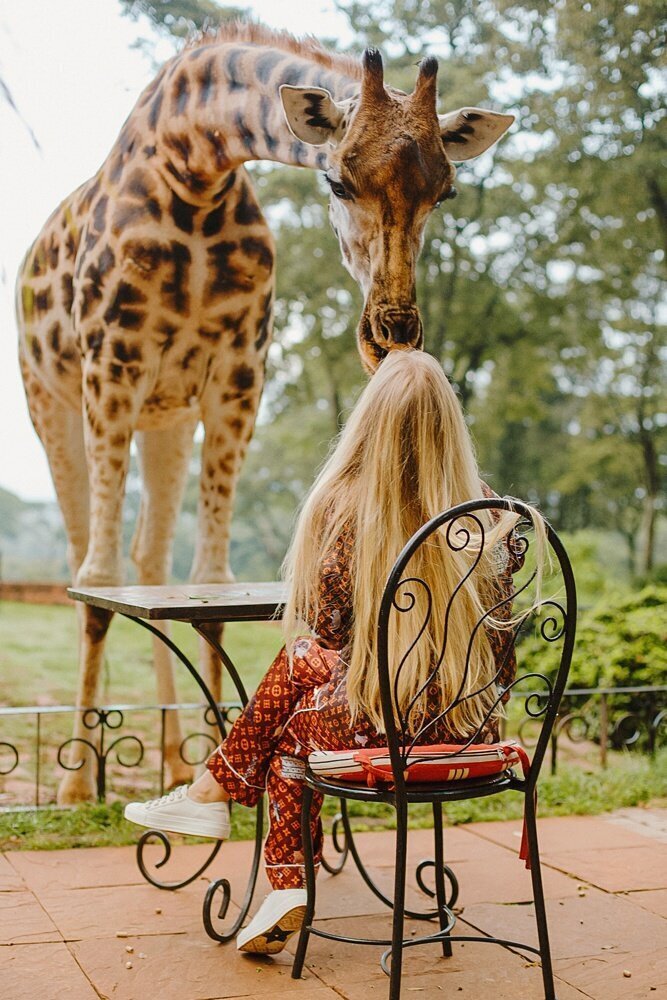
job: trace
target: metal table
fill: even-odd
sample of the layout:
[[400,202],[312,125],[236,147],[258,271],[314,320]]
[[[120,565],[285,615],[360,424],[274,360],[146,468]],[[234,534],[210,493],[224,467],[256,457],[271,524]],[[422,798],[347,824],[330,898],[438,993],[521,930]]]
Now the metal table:
[[[267,621],[279,619],[286,599],[286,587],[283,583],[260,582],[256,583],[156,586],[135,586],[100,588],[69,588],[69,596],[92,606],[116,612],[144,627],[165,644],[185,667],[198,685],[223,740],[228,729],[221,709],[193,663],[171,638],[160,631],[152,622],[177,621],[188,623],[218,654],[236,690],[240,704],[246,705],[248,697],[243,681],[227,651],[206,629],[207,624],[216,623]],[[214,926],[214,921],[223,922],[232,896],[229,879],[218,879],[211,882],[204,901],[203,918],[207,933],[216,941],[226,941],[235,936],[242,925],[251,905],[262,853],[264,802],[262,797],[256,809],[253,859],[240,911],[232,925],[226,928]],[[217,841],[203,864],[190,877],[176,881],[162,881],[148,868],[144,856],[144,847],[148,841],[161,841],[165,854],[155,865],[156,870],[167,864],[171,855],[171,842],[163,831],[148,830],[140,838],[137,847],[137,864],[144,878],[159,889],[174,890],[189,884],[203,874],[219,852],[222,841]],[[337,816],[334,821],[334,846],[340,857],[336,865],[323,861],[325,869],[334,875],[342,869],[348,852],[346,836],[342,844],[338,833],[343,817]],[[222,895],[215,918],[212,914],[217,893]]]
[[[186,668],[201,690],[222,739],[226,737],[226,723],[221,709],[199,673],[185,653],[152,622],[181,621],[189,624],[218,654],[235,687],[241,706],[249,701],[244,684],[231,658],[220,642],[206,630],[206,624],[278,620],[286,599],[286,587],[283,583],[260,582],[254,583],[96,588],[69,588],[69,597],[93,606],[118,613],[142,626],[163,642]],[[235,921],[228,927],[223,926],[231,897],[230,881],[225,878],[213,880],[209,885],[203,904],[203,920],[208,936],[223,943],[233,938],[241,927],[251,906],[262,854],[264,803],[263,797],[256,807],[254,848],[252,863],[239,913]],[[322,857],[322,867],[333,876],[343,869],[349,853],[369,889],[390,909],[394,904],[377,886],[365,867],[355,844],[345,800],[341,800],[341,811],[333,819],[332,844],[337,856],[335,864]],[[153,866],[158,870],[170,861],[171,845],[168,835],[159,830],[147,830],[139,839],[137,847],[137,864],[144,878],[159,889],[175,890],[188,885],[204,873],[219,852],[222,841],[217,841],[203,864],[190,877],[177,881],[162,881],[148,869],[143,855],[146,842],[157,839],[164,846],[164,857]],[[426,896],[433,899],[436,892],[424,883],[425,869],[436,866],[433,858],[420,861],[416,871],[416,883]],[[437,910],[416,911],[406,908],[406,915],[417,920],[434,920],[438,914]],[[448,905],[453,906],[459,893],[456,877],[448,866],[443,866],[452,886]]]

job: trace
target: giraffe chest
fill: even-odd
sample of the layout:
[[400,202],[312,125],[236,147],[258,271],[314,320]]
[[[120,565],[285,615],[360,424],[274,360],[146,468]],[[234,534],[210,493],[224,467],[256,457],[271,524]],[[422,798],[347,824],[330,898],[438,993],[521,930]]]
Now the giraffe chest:
[[124,261],[123,277],[145,296],[145,320],[130,339],[141,353],[147,385],[139,426],[163,426],[175,419],[196,413],[213,401],[226,405],[251,393],[262,366],[267,345],[266,316],[271,301],[272,275],[238,251],[237,242],[229,240],[213,247],[193,241],[187,248],[187,275],[178,263],[179,257],[166,256],[154,272],[137,274],[136,257]]

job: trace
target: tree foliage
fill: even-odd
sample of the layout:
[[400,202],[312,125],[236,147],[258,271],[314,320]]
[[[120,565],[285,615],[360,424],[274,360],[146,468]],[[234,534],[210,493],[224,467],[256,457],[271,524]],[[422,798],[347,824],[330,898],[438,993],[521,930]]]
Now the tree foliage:
[[[370,42],[382,48],[392,84],[411,90],[418,59],[427,52],[439,56],[440,111],[473,104],[516,113],[518,123],[494,150],[458,169],[459,198],[433,213],[418,270],[418,298],[425,322],[427,348],[443,362],[466,407],[484,472],[496,489],[540,502],[558,528],[596,527],[620,533],[633,569],[647,573],[656,559],[656,525],[662,502],[666,460],[664,303],[667,194],[661,169],[665,142],[657,130],[665,110],[660,64],[664,56],[665,5],[647,1],[572,4],[559,0],[338,0],[355,33],[357,49]],[[260,420],[241,481],[234,530],[233,564],[247,576],[274,572],[285,549],[293,513],[364,379],[354,348],[354,330],[361,303],[359,293],[340,265],[338,248],[327,222],[326,193],[316,174],[258,164],[253,169],[259,195],[276,234],[278,253],[277,326]],[[129,12],[148,16],[159,30],[178,35],[229,12],[209,0],[123,0]]]

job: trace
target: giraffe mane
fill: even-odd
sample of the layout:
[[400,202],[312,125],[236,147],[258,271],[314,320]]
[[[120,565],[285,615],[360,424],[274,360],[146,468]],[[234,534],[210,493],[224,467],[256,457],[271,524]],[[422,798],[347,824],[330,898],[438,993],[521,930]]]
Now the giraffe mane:
[[186,42],[185,49],[191,49],[206,44],[232,42],[242,42],[276,48],[308,59],[318,64],[342,73],[351,78],[361,80],[362,68],[360,60],[351,56],[329,51],[314,36],[310,35],[299,38],[284,30],[274,29],[260,23],[240,20],[232,20],[213,30],[204,30]]

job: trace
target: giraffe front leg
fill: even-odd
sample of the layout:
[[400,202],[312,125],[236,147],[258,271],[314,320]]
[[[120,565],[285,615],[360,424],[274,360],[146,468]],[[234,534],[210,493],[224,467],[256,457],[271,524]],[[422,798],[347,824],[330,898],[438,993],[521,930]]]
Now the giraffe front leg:
[[[68,558],[73,582],[84,559],[88,545],[89,519],[89,493],[82,416],[59,402],[35,379],[27,365],[22,364],[30,415],[47,455],[59,504],[65,523],[68,542]],[[77,603],[80,679],[77,705],[90,706],[95,704],[96,682],[103,660],[104,642],[111,614]],[[94,760],[91,753],[82,743],[76,742],[65,753],[68,767],[76,767],[76,771],[66,773],[58,792],[58,802],[66,805],[94,799],[96,793]],[[77,712],[72,736],[74,740],[90,739],[96,736],[83,726],[82,712]]]
[[[174,533],[186,483],[196,423],[195,419],[164,430],[145,431],[136,435],[142,484],[141,504],[137,526],[131,549],[131,555],[136,568],[139,583],[143,585],[159,585],[167,583],[170,576]],[[182,734],[178,711],[168,711],[165,715],[164,761],[166,787],[173,787],[191,781],[192,769],[181,757]],[[171,652],[159,638],[153,637],[153,658],[156,674],[158,703],[163,704],[175,704],[178,700]],[[171,635],[169,623],[155,622],[156,626],[167,635]]]
[[[197,544],[191,579],[196,583],[230,582],[233,578],[229,563],[230,530],[236,487],[247,448],[253,429],[263,382],[263,359],[255,358],[253,364],[237,365],[227,377],[224,384],[214,383],[202,403],[205,437],[202,450]],[[216,701],[221,697],[221,663],[209,645],[201,639],[201,660],[203,675]],[[215,629],[218,639],[221,630]]]
[[66,765],[68,769],[59,786],[57,793],[57,804],[70,805],[95,800],[97,794],[95,757],[83,741],[94,743],[98,740],[98,731],[88,729],[84,724],[84,710],[96,705],[99,676],[103,665],[105,641],[113,613],[86,605],[78,605],[77,610],[79,625],[79,681],[76,702],[77,708],[71,743],[67,753]]
[[[112,364],[103,381],[102,358],[94,363],[83,362],[83,416],[85,448],[90,496],[89,540],[86,555],[74,581],[78,587],[115,586],[122,584],[122,509],[132,433],[140,405],[140,379],[120,365]],[[112,614],[85,605],[80,612],[79,679],[76,703],[78,709],[73,736],[75,740],[90,739],[92,734],[83,726],[83,710],[96,705],[99,677],[103,662],[105,640]],[[95,798],[95,763],[92,753],[80,742],[73,742],[69,751],[68,770],[59,787],[58,802],[63,805]]]

